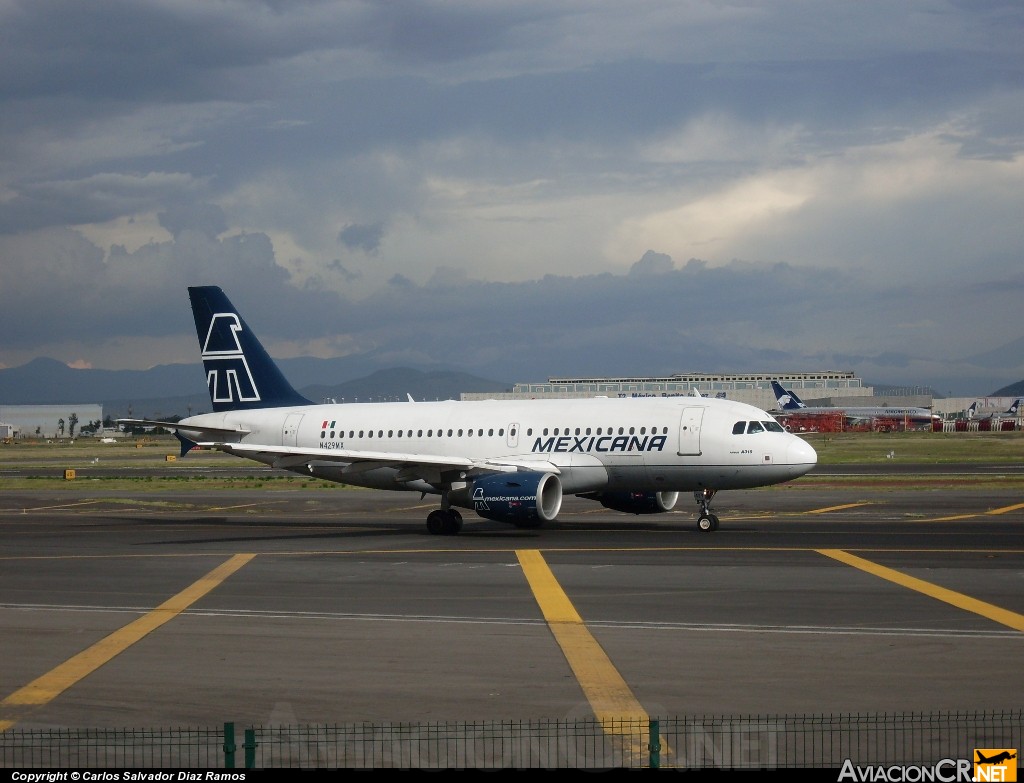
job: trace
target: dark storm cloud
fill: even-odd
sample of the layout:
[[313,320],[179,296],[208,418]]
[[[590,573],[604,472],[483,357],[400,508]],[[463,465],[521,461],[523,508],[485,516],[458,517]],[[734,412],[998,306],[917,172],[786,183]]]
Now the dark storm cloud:
[[370,351],[451,364],[506,379],[564,373],[634,373],[786,366],[809,369],[855,361],[857,371],[978,377],[974,367],[954,359],[1013,335],[1022,255],[1024,75],[1024,8],[1017,3],[849,2],[736,4],[508,2],[208,2],[204,0],[10,0],[0,6],[0,287],[10,305],[0,316],[2,365],[53,349],[66,361],[156,363],[162,350],[190,357],[193,343],[185,287],[216,283],[256,309],[284,350]]
[[339,239],[346,247],[369,253],[373,253],[378,249],[384,233],[384,226],[381,222],[372,224],[356,225],[348,226],[340,232]]

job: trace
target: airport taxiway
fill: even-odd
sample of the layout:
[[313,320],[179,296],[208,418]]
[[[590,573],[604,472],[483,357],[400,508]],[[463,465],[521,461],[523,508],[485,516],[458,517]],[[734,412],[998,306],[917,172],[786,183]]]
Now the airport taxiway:
[[959,466],[918,489],[842,480],[722,493],[714,501],[722,526],[714,534],[697,531],[693,499],[682,495],[674,513],[631,517],[570,497],[557,521],[528,532],[466,514],[460,536],[431,536],[423,521],[436,499],[410,494],[329,488],[107,492],[75,486],[49,491],[3,491],[0,498],[0,727],[137,727],[383,721],[456,721],[588,717],[606,707],[641,710],[652,716],[1019,709],[1024,680],[1024,499],[1018,486],[976,488],[978,468]]

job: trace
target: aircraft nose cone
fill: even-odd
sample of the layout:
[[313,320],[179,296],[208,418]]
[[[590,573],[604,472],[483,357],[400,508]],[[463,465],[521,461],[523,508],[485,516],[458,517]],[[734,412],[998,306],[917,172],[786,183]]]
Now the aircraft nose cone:
[[817,455],[814,448],[800,437],[794,436],[792,441],[787,449],[787,459],[789,464],[796,466],[803,465],[807,467],[804,472],[808,471],[816,465],[817,459]]

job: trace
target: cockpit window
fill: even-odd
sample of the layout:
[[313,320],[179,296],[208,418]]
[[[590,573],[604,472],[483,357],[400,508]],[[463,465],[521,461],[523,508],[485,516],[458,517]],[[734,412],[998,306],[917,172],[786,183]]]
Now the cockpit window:
[[785,430],[776,420],[769,420],[765,421],[753,421],[747,422],[743,421],[739,421],[734,424],[732,432],[736,435],[747,433],[747,434],[765,432],[785,432]]

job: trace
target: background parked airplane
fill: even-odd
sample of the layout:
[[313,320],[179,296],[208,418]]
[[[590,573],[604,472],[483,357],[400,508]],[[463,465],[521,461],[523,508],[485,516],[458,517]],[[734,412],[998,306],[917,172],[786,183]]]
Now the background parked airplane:
[[934,428],[937,423],[941,423],[941,416],[933,413],[930,409],[921,407],[881,406],[808,406],[791,390],[786,390],[777,380],[772,380],[771,385],[780,409],[783,413],[813,415],[818,414],[832,414],[843,415],[846,426],[855,426],[882,420],[886,422],[899,422],[910,428]]
[[704,397],[502,400],[313,404],[290,385],[232,304],[218,286],[188,288],[213,410],[174,422],[121,419],[126,423],[157,424],[175,430],[184,454],[197,444],[319,479],[366,487],[440,495],[440,507],[426,517],[430,534],[455,534],[463,528],[460,508],[471,509],[482,517],[531,529],[556,518],[566,493],[596,501],[611,509],[636,514],[670,512],[682,492],[693,492],[699,508],[698,528],[714,531],[719,520],[710,510],[710,501],[718,490],[758,487],[787,481],[806,474],[816,463],[816,451],[802,439],[789,433],[767,412],[745,403]]
[[998,418],[1018,418],[1022,403],[1024,403],[1024,398],[1017,398],[1009,407],[1006,411],[996,412],[977,413],[977,402],[973,402],[967,409],[967,415],[969,419],[976,420],[984,420]]

